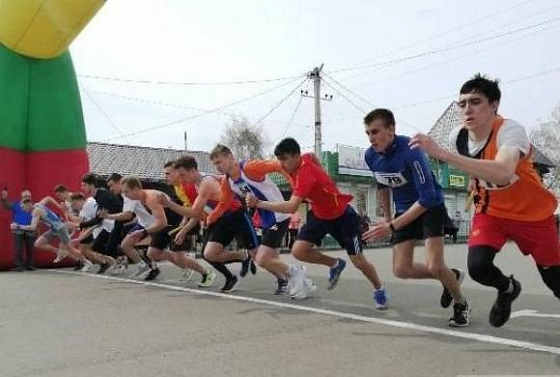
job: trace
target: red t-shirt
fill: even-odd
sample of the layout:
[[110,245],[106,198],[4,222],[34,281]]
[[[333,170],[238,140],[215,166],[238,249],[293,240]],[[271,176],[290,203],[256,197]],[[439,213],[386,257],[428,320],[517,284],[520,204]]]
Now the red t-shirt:
[[351,195],[341,193],[336,186],[334,182],[317,162],[315,156],[311,154],[303,154],[301,163],[299,170],[291,176],[294,180],[293,195],[306,199],[311,203],[311,210],[317,218],[328,220],[334,219],[342,215],[353,198]]

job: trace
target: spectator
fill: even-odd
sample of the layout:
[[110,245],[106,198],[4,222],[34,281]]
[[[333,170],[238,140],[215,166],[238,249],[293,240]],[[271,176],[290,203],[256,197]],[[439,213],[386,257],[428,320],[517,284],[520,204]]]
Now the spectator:
[[[36,237],[36,231],[23,230],[19,229],[12,229],[13,241],[15,270],[21,272],[25,270],[31,271],[35,269],[33,266],[33,249]],[[31,214],[23,210],[20,204],[20,201],[10,202],[8,198],[8,189],[3,189],[0,194],[0,199],[4,208],[12,212],[12,223],[19,225],[26,226],[31,224],[32,217]],[[28,189],[21,192],[21,200],[31,200],[31,193]]]

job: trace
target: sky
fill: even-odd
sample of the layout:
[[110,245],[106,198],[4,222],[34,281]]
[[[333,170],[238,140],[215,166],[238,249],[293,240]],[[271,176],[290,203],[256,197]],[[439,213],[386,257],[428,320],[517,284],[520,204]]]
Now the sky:
[[307,0],[257,1],[109,0],[70,47],[80,87],[88,140],[123,144],[182,149],[186,131],[188,149],[208,151],[218,142],[223,131],[235,117],[244,117],[262,129],[267,141],[266,152],[270,153],[276,142],[287,136],[295,137],[305,150],[312,150],[314,142],[314,100],[301,95],[301,89],[313,94],[313,83],[306,77],[310,70],[324,63],[320,93],[334,96],[331,101],[321,101],[323,150],[335,150],[338,144],[367,147],[362,121],[364,114],[377,107],[390,108],[397,116],[397,133],[407,135],[428,131],[452,100],[456,99],[461,84],[479,71],[501,80],[502,96],[500,114],[521,122],[529,131],[548,119],[560,102],[560,49],[556,47],[560,36],[560,0],[471,0],[467,2],[436,0],[410,1]]

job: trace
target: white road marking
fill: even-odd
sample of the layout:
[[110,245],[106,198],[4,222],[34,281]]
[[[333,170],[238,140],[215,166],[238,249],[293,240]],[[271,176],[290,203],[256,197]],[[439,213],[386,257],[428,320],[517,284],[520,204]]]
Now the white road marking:
[[512,312],[510,318],[525,317],[529,317],[550,318],[556,318],[560,319],[560,314],[550,314],[538,313],[538,311],[534,310],[520,310],[518,311]]
[[103,279],[171,290],[209,296],[238,301],[301,311],[349,319],[357,321],[387,326],[465,339],[474,340],[480,342],[512,347],[560,355],[560,348],[506,338],[487,335],[433,327],[415,324],[415,323],[385,319],[365,316],[331,310],[280,302],[222,293],[200,289],[196,289],[164,284],[104,275],[91,274],[71,271],[53,269],[51,270],[43,270],[63,274],[79,275],[94,278]]

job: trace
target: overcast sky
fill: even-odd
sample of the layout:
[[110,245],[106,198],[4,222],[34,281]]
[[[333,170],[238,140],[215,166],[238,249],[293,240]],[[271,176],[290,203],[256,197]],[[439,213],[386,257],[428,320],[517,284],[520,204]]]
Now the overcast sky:
[[[158,147],[183,148],[183,132],[188,133],[188,149],[209,151],[219,140],[220,134],[235,116],[244,116],[262,127],[269,141],[268,152],[281,137],[293,136],[307,149],[313,146],[313,99],[300,96],[300,89],[312,91],[313,84],[304,77],[310,69],[324,63],[325,80],[321,93],[334,95],[332,101],[322,101],[324,150],[334,150],[337,143],[356,146],[368,146],[362,124],[363,112],[378,107],[391,108],[397,116],[397,133],[410,135],[418,131],[427,132],[458,92],[460,85],[478,71],[502,79],[501,114],[519,121],[529,129],[548,119],[553,110],[560,102],[560,0],[492,0],[448,1],[440,0],[404,1],[265,0],[259,1],[109,0],[73,44],[71,49],[80,86],[89,140]],[[255,83],[211,85],[205,83],[269,80]],[[224,109],[220,107],[254,96]],[[157,82],[151,83],[123,81],[119,79]]]

